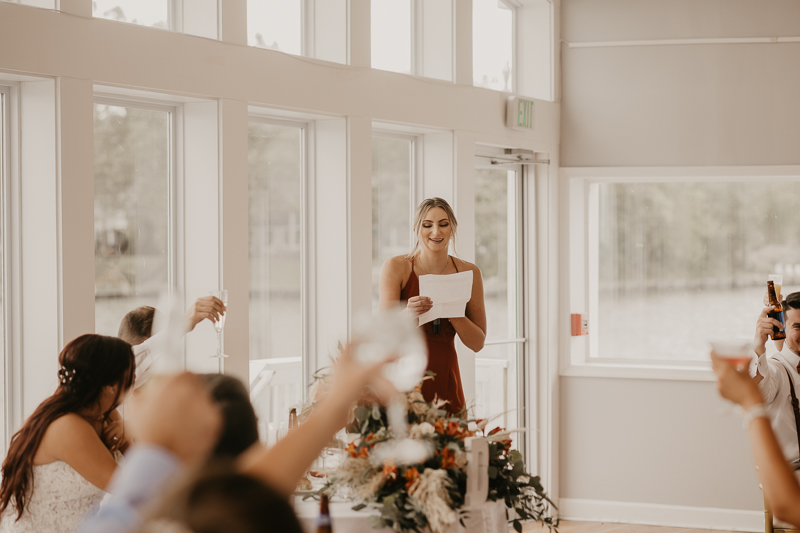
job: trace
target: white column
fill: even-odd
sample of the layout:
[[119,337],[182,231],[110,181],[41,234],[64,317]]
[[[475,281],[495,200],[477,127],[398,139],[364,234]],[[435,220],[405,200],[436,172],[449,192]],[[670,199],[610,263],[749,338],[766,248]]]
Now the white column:
[[[208,295],[210,291],[225,288],[222,284],[221,267],[221,231],[220,194],[221,190],[218,133],[218,102],[186,103],[183,108],[183,159],[183,171],[178,179],[183,188],[178,195],[182,205],[179,214],[179,250],[183,249],[183,256],[179,262],[178,282],[182,281],[186,308],[199,297]],[[222,372],[224,363],[210,356],[216,352],[216,335],[213,325],[205,319],[186,338],[185,367],[193,372]]]
[[371,64],[371,4],[370,0],[348,0],[348,64],[353,66],[370,68]]
[[93,156],[93,86],[91,81],[60,77],[56,85],[57,92],[58,200],[59,225],[58,246],[60,258],[59,284],[60,290],[60,346],[83,334],[95,332],[94,273],[94,179]]
[[219,0],[219,39],[230,44],[243,45],[247,45],[247,0]]
[[58,199],[57,180],[56,89],[54,80],[22,82],[20,92],[20,161],[19,194],[20,202],[18,232],[20,256],[17,263],[21,274],[20,307],[19,317],[21,336],[21,352],[13,354],[13,376],[15,387],[15,406],[13,414],[13,430],[17,429],[25,419],[56,387],[57,355],[61,347],[59,335],[61,328],[59,312]]
[[472,0],[457,0],[455,10],[455,21],[454,28],[455,36],[454,67],[455,73],[453,78],[456,84],[470,86],[473,84],[472,19]]
[[236,2],[231,0],[184,0],[179,3],[181,11],[176,17],[177,23],[175,29],[189,35],[194,35],[214,39],[221,37],[221,27],[219,23],[219,14],[222,9],[227,9],[231,11],[236,8],[226,8],[225,4],[232,3],[236,4]]
[[554,36],[555,28],[555,6],[549,1],[542,0],[527,3],[516,10],[516,58],[515,65],[517,69],[516,93],[553,102],[555,95],[555,42]]
[[359,313],[371,311],[372,281],[372,183],[371,121],[367,118],[351,116],[348,120],[348,140],[349,216],[348,233],[349,247],[350,305],[349,314],[351,319]]
[[220,203],[221,207],[221,241],[222,287],[228,290],[229,310],[225,326],[225,353],[230,357],[224,361],[224,371],[241,379],[247,384],[249,377],[249,256],[248,167],[248,109],[245,101],[220,100],[220,135],[221,139],[220,172],[222,182]]
[[346,64],[348,60],[348,12],[349,4],[348,0],[310,0],[310,11],[309,18],[306,22],[306,27],[310,35],[307,41],[307,55],[318,59]]
[[454,37],[456,2],[452,0],[439,0],[434,2],[422,0],[417,0],[415,21],[416,31],[416,48],[417,74],[427,77],[450,81],[454,80],[454,53],[455,41]]
[[[55,7],[56,10],[74,15],[90,18],[92,17],[92,0],[57,0]],[[33,1],[27,0],[19,3],[30,5],[35,5],[39,7],[53,8],[53,0],[37,0]]]

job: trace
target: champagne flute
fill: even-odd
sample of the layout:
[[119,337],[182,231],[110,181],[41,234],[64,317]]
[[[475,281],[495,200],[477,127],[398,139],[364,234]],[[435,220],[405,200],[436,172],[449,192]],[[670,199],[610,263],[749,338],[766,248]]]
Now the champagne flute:
[[427,347],[414,319],[409,316],[402,307],[382,311],[377,315],[366,314],[355,317],[353,330],[354,358],[362,363],[373,364],[393,357],[397,358],[383,367],[383,375],[394,385],[398,392],[387,407],[387,415],[389,426],[393,439],[377,446],[373,455],[374,460],[381,462],[385,459],[391,459],[397,464],[413,464],[422,462],[432,455],[432,450],[425,442],[408,438],[408,428],[405,393],[413,389],[424,376],[428,360]]
[[218,316],[217,320],[214,321],[214,327],[217,334],[217,350],[215,355],[211,355],[210,357],[219,358],[227,358],[228,356],[222,352],[222,334],[225,322],[226,315],[227,310],[228,292],[227,290],[219,290],[217,291],[210,291],[210,295],[215,297],[222,301],[226,308],[226,312]]

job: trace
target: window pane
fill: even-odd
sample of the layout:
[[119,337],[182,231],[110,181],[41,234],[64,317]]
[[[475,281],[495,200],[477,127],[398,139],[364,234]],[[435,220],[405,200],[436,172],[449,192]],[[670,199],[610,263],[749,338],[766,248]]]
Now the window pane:
[[373,68],[403,73],[411,73],[411,0],[371,0],[371,64]]
[[302,207],[303,159],[303,130],[297,127],[250,122],[248,142],[249,183],[250,331],[251,378],[262,373],[269,383],[253,400],[261,421],[261,438],[274,440],[276,431],[287,422],[290,408],[301,401],[303,392],[302,363],[304,334],[302,308],[302,255],[303,213]]
[[248,45],[286,52],[292,54],[299,55],[303,54],[303,19],[302,0],[247,0],[247,7]]
[[480,268],[483,277],[487,320],[487,339],[512,339],[517,337],[515,276],[516,268],[515,184],[516,172],[502,169],[493,169],[489,170],[477,169],[476,174],[476,264]]
[[796,182],[759,182],[597,184],[599,223],[597,231],[598,277],[598,315],[594,334],[598,335],[598,356],[612,358],[708,361],[709,339],[740,337],[749,338],[753,335],[756,318],[763,307],[762,301],[769,273],[783,273],[783,295],[800,289],[800,236],[797,232],[798,217],[794,199],[800,194],[800,183]]
[[155,305],[159,294],[169,284],[170,208],[170,139],[171,117],[169,112],[99,104],[94,105],[94,179],[95,271],[96,333],[116,336],[122,316],[139,305]]
[[[518,282],[518,232],[520,217],[517,208],[517,171],[504,169],[475,169],[475,190],[476,264],[481,270],[483,279],[487,322],[487,340],[498,341],[503,340],[510,341],[517,338],[521,304]],[[523,345],[510,342],[502,344],[489,345],[476,355],[476,416],[483,418],[504,413],[498,423],[508,428],[518,427],[522,397],[518,389],[519,354]]]
[[378,137],[372,137],[372,200],[373,260],[372,264],[373,308],[378,309],[380,271],[384,262],[391,257],[409,253],[411,249],[411,203],[412,157],[413,142],[409,140]]
[[513,92],[513,35],[513,11],[500,0],[473,0],[473,77],[475,86],[509,92]]
[[92,0],[93,16],[108,19],[161,28],[170,29],[170,0]]

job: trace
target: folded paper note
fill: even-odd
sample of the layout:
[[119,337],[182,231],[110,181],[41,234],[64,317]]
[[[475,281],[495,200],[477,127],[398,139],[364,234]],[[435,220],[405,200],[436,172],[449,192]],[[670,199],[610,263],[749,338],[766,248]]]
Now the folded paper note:
[[423,275],[419,277],[420,296],[429,297],[433,303],[432,309],[418,317],[420,326],[438,318],[445,318],[464,317],[466,304],[470,301],[473,281],[473,271],[465,271],[454,274],[446,275]]

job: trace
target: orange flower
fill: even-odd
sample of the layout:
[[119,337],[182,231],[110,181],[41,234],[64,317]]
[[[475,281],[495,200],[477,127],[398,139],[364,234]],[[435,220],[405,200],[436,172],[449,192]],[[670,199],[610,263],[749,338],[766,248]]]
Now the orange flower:
[[345,449],[346,452],[348,452],[351,458],[359,458],[357,457],[365,458],[369,457],[369,447],[357,447],[355,443],[350,443]]
[[441,461],[442,469],[447,469],[455,467],[455,453],[449,448],[444,448],[441,453],[442,458]]
[[487,434],[487,436],[491,436],[503,430],[499,427],[497,427],[493,429]]
[[378,438],[379,437],[375,436],[372,432],[365,437],[365,443],[369,444],[369,443],[373,441],[378,440]]
[[435,422],[434,427],[436,432],[440,434],[444,434],[445,432],[445,421],[444,419],[440,419]]
[[405,470],[404,474],[405,480],[406,478],[405,490],[411,493],[411,488],[418,479],[419,477],[419,472],[414,466]]
[[382,471],[383,474],[387,479],[392,481],[397,479],[397,467],[391,459],[386,459],[384,463]]

